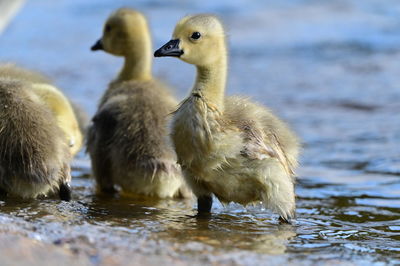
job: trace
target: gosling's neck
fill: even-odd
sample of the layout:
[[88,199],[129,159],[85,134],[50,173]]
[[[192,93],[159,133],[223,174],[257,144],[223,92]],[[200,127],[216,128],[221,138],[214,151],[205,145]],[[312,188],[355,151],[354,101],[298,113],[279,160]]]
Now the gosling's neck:
[[117,81],[138,80],[148,80],[152,79],[152,59],[150,39],[142,39],[141,43],[136,42],[134,46],[126,53],[125,58],[124,65],[121,71],[118,76]]
[[204,66],[197,66],[197,75],[195,84],[192,90],[192,94],[198,94],[205,98],[209,102],[214,104],[222,111],[224,107],[224,96],[226,83],[227,69],[227,61],[225,56],[216,61],[212,64]]

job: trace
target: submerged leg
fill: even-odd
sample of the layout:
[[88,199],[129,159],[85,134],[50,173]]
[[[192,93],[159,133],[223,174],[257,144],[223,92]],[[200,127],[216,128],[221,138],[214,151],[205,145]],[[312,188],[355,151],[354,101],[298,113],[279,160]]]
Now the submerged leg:
[[197,200],[198,204],[198,213],[210,213],[212,205],[212,196],[206,195],[204,196],[197,197],[199,198]]
[[71,199],[71,188],[69,183],[67,182],[63,182],[59,187],[59,196],[61,200],[66,201],[70,201]]
[[8,193],[6,192],[8,191],[3,190],[5,189],[0,188],[0,198],[6,198]]

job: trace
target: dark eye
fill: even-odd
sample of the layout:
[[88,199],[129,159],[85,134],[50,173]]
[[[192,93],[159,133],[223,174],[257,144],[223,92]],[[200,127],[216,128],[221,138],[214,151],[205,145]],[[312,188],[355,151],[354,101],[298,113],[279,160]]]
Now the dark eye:
[[193,32],[191,36],[192,39],[196,40],[200,38],[201,36],[202,35],[198,32]]
[[111,26],[110,25],[106,25],[105,28],[105,32],[109,32],[111,30]]

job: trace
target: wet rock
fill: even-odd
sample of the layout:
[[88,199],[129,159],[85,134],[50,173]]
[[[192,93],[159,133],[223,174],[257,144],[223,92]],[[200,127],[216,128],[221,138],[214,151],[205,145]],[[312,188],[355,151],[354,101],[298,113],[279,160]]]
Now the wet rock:
[[44,266],[51,265],[64,266],[77,265],[75,266],[86,265],[91,265],[90,261],[84,256],[74,254],[69,250],[64,248],[58,247],[20,236],[11,234],[0,234],[0,250],[1,266],[8,266],[17,265]]

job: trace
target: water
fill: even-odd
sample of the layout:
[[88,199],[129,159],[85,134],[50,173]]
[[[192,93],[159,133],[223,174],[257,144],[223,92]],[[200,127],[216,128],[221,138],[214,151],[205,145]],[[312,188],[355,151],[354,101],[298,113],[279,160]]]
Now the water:
[[[74,163],[73,180],[74,202],[66,203],[53,199],[0,203],[0,231],[19,235],[68,249],[89,259],[89,264],[97,265],[111,261],[121,264],[145,263],[155,265],[164,264],[296,264],[392,265],[400,264],[400,78],[400,4],[395,0],[345,0],[320,1],[316,0],[276,1],[179,1],[135,1],[135,5],[148,15],[154,36],[154,49],[168,41],[176,20],[189,13],[210,12],[220,14],[229,32],[230,70],[228,94],[246,94],[269,106],[290,123],[303,140],[304,146],[297,187],[297,218],[294,225],[279,225],[276,216],[258,206],[245,208],[234,204],[225,207],[216,203],[209,219],[195,219],[194,203],[171,200],[152,202],[129,199],[100,197],[95,195],[87,156],[80,154]],[[101,93],[119,69],[122,60],[102,53],[90,53],[89,48],[100,36],[102,22],[114,8],[133,5],[131,1],[94,1],[62,0],[56,1],[36,0],[28,2],[0,38],[0,60],[14,62],[45,72],[91,115],[94,111]],[[155,73],[176,88],[176,96],[185,97],[193,81],[194,69],[178,60],[165,58],[154,61]]]

